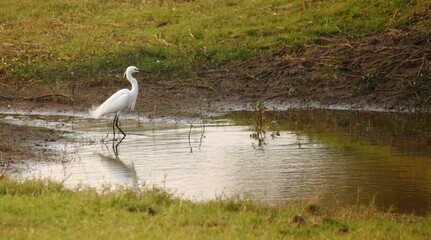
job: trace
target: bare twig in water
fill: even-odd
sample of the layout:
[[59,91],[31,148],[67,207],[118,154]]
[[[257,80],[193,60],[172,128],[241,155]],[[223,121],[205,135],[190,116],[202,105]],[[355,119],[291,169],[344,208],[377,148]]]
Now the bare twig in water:
[[191,143],[191,133],[193,125],[191,123],[190,126],[188,137],[188,140],[190,149],[190,153],[194,152],[193,151]]
[[201,147],[203,138],[205,137],[205,119],[204,115],[202,111],[201,105],[199,105],[200,113],[200,117],[202,121],[201,137],[200,138],[199,148]]
[[299,133],[296,133],[297,140],[298,148],[301,148],[300,136]]

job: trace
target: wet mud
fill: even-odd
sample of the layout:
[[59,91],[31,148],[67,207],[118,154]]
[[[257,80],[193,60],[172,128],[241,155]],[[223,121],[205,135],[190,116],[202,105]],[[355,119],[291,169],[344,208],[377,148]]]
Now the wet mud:
[[54,161],[57,156],[56,152],[52,150],[47,146],[56,142],[67,142],[66,132],[42,127],[23,126],[7,123],[0,121],[0,174],[7,174],[26,170],[32,162],[43,161]]

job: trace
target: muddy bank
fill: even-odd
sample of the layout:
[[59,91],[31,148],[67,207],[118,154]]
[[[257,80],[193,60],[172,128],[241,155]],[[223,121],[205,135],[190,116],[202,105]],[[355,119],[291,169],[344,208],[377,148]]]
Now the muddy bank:
[[200,73],[200,77],[213,87],[222,92],[225,88],[224,97],[245,99],[250,101],[257,100],[289,102],[316,102],[322,105],[330,105],[375,106],[387,109],[398,110],[429,110],[431,105],[431,49],[430,32],[408,30],[389,30],[385,33],[367,37],[357,41],[350,41],[346,39],[321,38],[310,43],[284,49],[268,56],[253,58],[238,64]]
[[26,168],[26,164],[32,161],[51,160],[55,157],[55,152],[46,147],[51,144],[54,142],[66,142],[67,140],[65,136],[66,132],[50,129],[38,127],[22,126],[6,123],[0,121],[0,174],[4,174],[19,171]]
[[305,106],[310,105],[320,107],[343,106],[347,108],[376,108],[395,111],[429,111],[431,107],[431,49],[430,32],[424,32],[407,29],[393,30],[354,41],[344,38],[321,38],[307,44],[286,47],[277,52],[268,55],[251,58],[246,61],[234,64],[227,64],[217,69],[206,70],[199,73],[188,81],[180,82],[173,78],[160,81],[150,81],[146,90],[145,101],[137,105],[147,112],[169,110],[183,111],[187,108],[223,108],[234,103],[239,105],[258,100],[284,105],[292,104]]
[[184,112],[197,112],[202,109],[217,111],[221,109],[228,109],[232,106],[244,106],[252,101],[261,100],[280,106],[309,106],[325,108],[333,108],[339,106],[345,109],[375,109],[393,111],[431,111],[431,32],[407,29],[390,29],[383,33],[369,36],[358,40],[350,40],[346,38],[320,38],[305,44],[283,47],[279,51],[267,55],[254,57],[242,62],[227,64],[219,68],[202,71],[186,80],[180,80],[175,76],[168,76],[164,79],[150,79],[144,82],[144,95],[138,103],[138,109],[154,115],[173,114]]

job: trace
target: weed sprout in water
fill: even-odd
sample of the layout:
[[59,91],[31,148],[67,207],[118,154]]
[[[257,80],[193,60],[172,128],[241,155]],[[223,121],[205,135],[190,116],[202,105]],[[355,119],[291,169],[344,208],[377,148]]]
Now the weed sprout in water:
[[258,146],[261,146],[265,144],[264,140],[265,140],[264,118],[264,112],[267,108],[264,101],[259,100],[255,102],[251,103],[251,108],[252,106],[255,112],[254,132],[249,136],[251,137],[257,140],[258,140]]
[[278,120],[275,120],[271,121],[269,126],[265,128],[265,118],[264,113],[268,108],[265,103],[264,101],[260,100],[250,104],[250,105],[254,110],[255,114],[254,124],[253,122],[254,132],[249,136],[254,139],[258,140],[258,146],[260,147],[266,144],[265,140],[266,134],[266,128],[270,129],[272,131],[271,134],[272,139],[274,139],[280,136],[280,132],[277,130],[279,126],[279,124]]

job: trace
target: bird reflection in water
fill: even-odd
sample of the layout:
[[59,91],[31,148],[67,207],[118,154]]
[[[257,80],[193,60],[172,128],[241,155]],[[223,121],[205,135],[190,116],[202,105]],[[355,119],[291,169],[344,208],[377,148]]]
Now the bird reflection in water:
[[119,175],[117,174],[123,175],[119,178],[124,179],[130,179],[133,186],[136,187],[138,182],[137,174],[133,163],[127,164],[122,161],[119,156],[119,147],[125,137],[118,141],[112,141],[112,152],[106,143],[101,144],[107,149],[107,154],[97,153],[101,161],[106,167],[112,175]]
[[110,152],[110,151],[106,143],[110,141],[112,141],[112,149],[114,154],[118,159],[118,148],[119,146],[125,138],[127,136],[123,136],[120,140],[115,139],[115,135],[114,138],[111,140],[105,140],[108,138],[109,134],[109,131],[106,136],[106,137],[101,140],[102,145],[106,147],[107,151]]
[[117,159],[119,159],[118,154],[119,156],[118,148],[119,146],[125,138],[126,137],[125,135],[118,141],[112,141],[112,148],[115,155]]

